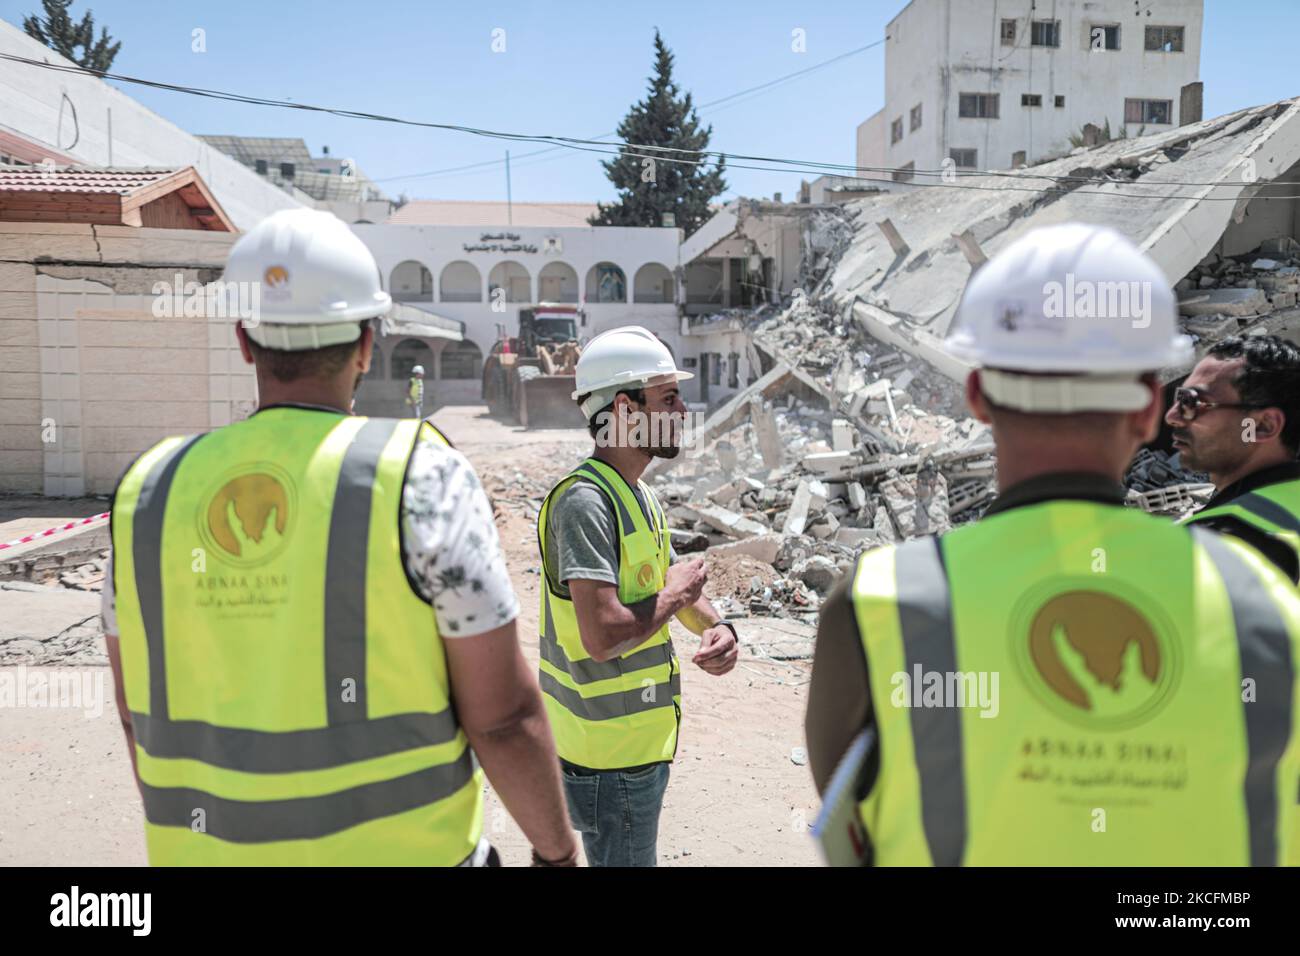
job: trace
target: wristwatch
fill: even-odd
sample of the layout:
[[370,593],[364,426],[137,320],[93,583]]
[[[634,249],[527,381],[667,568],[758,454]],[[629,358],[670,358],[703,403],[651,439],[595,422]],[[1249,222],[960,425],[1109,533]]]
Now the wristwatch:
[[726,626],[732,633],[738,645],[739,643],[739,636],[735,626],[730,620],[725,619],[721,619],[710,624],[710,628],[718,626]]

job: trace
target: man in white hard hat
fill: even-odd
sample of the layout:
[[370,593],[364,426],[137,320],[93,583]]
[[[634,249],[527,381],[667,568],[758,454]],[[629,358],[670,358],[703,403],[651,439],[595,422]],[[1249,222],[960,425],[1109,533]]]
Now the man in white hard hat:
[[422,406],[424,398],[424,369],[422,365],[415,365],[412,370],[408,385],[407,404],[412,410],[415,418],[422,418]]
[[1205,529],[1182,527],[1124,505],[1123,474],[1137,449],[1155,436],[1163,408],[1157,369],[1189,359],[1170,285],[1154,263],[1117,232],[1079,223],[1035,230],[1009,244],[970,278],[947,348],[978,366],[967,378],[967,398],[976,417],[993,426],[1000,494],[981,520],[946,534],[870,551],[825,603],[818,631],[806,722],[810,769],[828,807],[820,831],[828,860],[883,865],[1267,865],[1299,862],[1294,803],[1300,780],[1300,749],[1293,739],[1300,640],[1300,600],[1287,579],[1252,547]]
[[707,577],[703,560],[674,563],[664,511],[641,475],[654,457],[673,458],[680,453],[686,409],[676,383],[693,376],[677,370],[667,347],[641,327],[622,327],[597,335],[585,348],[577,364],[575,393],[596,444],[591,456],[558,483],[546,497],[537,520],[544,579],[540,612],[540,681],[556,741],[571,820],[582,836],[589,866],[655,866],[659,818],[672,760],[676,753],[681,712],[680,667],[668,634],[673,616],[702,640],[693,662],[707,673],[718,677],[734,669],[738,654],[736,629],[719,615],[702,591]]
[[552,739],[539,692],[519,650],[514,622],[518,610],[484,492],[468,462],[419,419],[371,419],[348,414],[354,390],[371,363],[375,319],[391,307],[372,255],[344,223],[324,211],[294,210],[272,214],[239,239],[231,251],[223,280],[261,286],[261,314],[235,330],[242,354],[256,368],[260,405],[250,418],[202,435],[164,439],[141,456],[119,482],[112,509],[113,560],[104,587],[104,619],[119,708],[143,801],[149,858],[154,865],[491,865],[498,857],[483,835],[483,771],[533,844],[535,862],[573,864],[578,850],[567,823]]

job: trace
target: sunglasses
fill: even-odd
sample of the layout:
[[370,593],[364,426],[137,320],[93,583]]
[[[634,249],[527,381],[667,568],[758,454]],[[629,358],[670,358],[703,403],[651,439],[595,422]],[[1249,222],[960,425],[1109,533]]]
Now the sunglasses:
[[1180,387],[1175,390],[1173,400],[1179,414],[1183,421],[1190,422],[1197,418],[1201,412],[1219,408],[1262,408],[1270,406],[1257,403],[1227,403],[1207,401],[1196,388]]

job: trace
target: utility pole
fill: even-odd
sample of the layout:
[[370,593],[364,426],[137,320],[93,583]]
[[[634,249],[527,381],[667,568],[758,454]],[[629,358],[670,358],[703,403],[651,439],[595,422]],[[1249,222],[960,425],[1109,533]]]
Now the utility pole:
[[512,212],[511,184],[510,165],[510,154],[508,149],[505,154],[505,166],[506,174],[508,225],[513,225]]

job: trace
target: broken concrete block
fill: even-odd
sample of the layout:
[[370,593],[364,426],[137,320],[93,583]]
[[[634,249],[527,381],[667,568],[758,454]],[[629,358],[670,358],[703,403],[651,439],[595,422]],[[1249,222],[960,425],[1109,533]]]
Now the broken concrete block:
[[867,495],[864,486],[858,482],[851,482],[846,485],[846,498],[852,510],[858,511],[865,507],[867,503]]
[[680,555],[706,550],[709,543],[707,536],[696,532],[673,528],[669,528],[670,545],[676,553]]
[[808,530],[810,534],[819,539],[830,539],[840,527],[840,522],[833,512],[827,511],[815,522],[810,524]]
[[773,532],[769,532],[713,546],[708,549],[710,554],[725,555],[743,555],[771,564],[775,561],[785,539],[783,535]]
[[851,451],[830,451],[805,455],[801,463],[809,470],[826,475],[836,474],[859,463],[858,455]]
[[808,524],[810,513],[818,513],[826,504],[826,489],[822,482],[814,480],[802,480],[799,484],[783,527],[783,532],[788,535],[798,535],[803,533]]
[[835,418],[832,423],[832,450],[837,451],[851,451],[854,447],[856,432],[850,422],[841,418]]
[[759,450],[765,466],[770,469],[780,468],[784,461],[784,447],[772,408],[756,397],[750,401],[750,416]]
[[862,528],[841,526],[836,532],[833,538],[834,543],[855,549],[878,546],[886,543],[881,534],[873,528]]
[[1273,259],[1261,258],[1253,261],[1250,268],[1260,271],[1267,271],[1279,269],[1281,263]]
[[839,568],[831,559],[822,555],[814,555],[793,564],[790,574],[820,594],[828,592],[835,584],[839,576]]
[[731,538],[745,538],[764,533],[770,530],[765,524],[732,511],[711,505],[686,504],[679,507],[691,513],[698,521]]
[[1187,316],[1223,315],[1236,316],[1267,314],[1271,308],[1265,293],[1258,289],[1218,289],[1194,293],[1185,299],[1180,299],[1178,306],[1180,313]]
[[1268,297],[1272,306],[1275,310],[1295,308],[1297,300],[1297,292],[1277,292]]
[[710,492],[706,497],[717,504],[729,507],[731,502],[737,502],[744,493],[751,491],[757,492],[763,490],[765,486],[761,481],[746,476],[735,479]]
[[909,368],[898,375],[894,383],[893,387],[898,390],[905,392],[907,388],[916,377],[916,373]]

